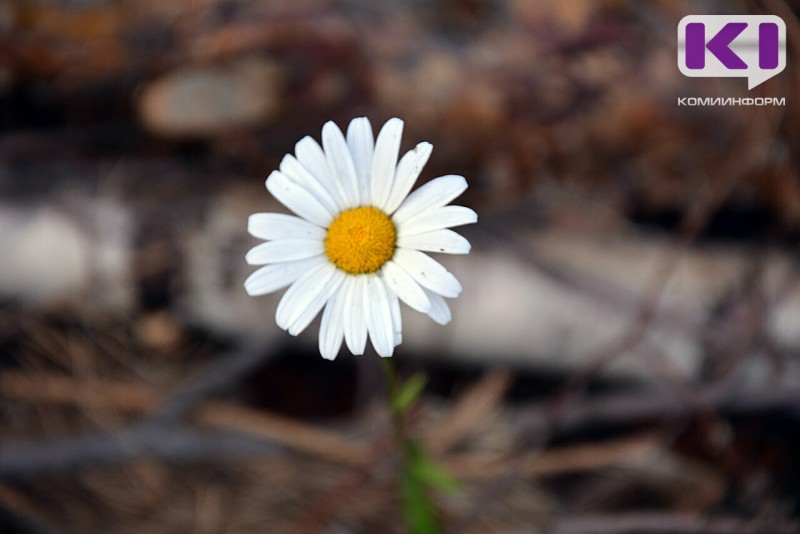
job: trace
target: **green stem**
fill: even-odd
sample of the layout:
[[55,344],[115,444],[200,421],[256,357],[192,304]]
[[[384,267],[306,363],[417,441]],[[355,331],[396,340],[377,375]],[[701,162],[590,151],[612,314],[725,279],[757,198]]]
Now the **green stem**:
[[424,460],[424,454],[420,445],[410,437],[406,435],[405,418],[409,403],[398,402],[400,391],[398,384],[396,369],[392,358],[382,358],[383,368],[387,383],[387,400],[391,410],[396,442],[402,453],[402,471],[400,481],[400,497],[406,522],[409,532],[416,534],[434,534],[440,532],[435,509],[429,495],[429,484],[420,477],[420,469]]
[[395,366],[392,358],[381,358],[387,383],[387,399],[392,415],[395,437],[397,442],[402,445],[406,439],[404,421],[404,414],[402,410],[398,409],[397,404],[395,401],[397,392],[397,375]]

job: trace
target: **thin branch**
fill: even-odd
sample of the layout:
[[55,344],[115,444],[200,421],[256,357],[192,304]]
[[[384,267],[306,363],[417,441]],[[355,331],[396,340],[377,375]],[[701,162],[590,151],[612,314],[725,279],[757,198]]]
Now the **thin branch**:
[[263,345],[253,344],[221,356],[198,372],[187,379],[170,394],[152,416],[155,420],[164,421],[175,421],[185,416],[207,398],[226,389],[253,370],[268,361],[274,352],[265,349]]
[[[226,403],[209,401],[201,405],[192,417],[199,425],[235,432],[239,435],[274,443],[285,446],[332,461],[358,466],[365,465],[369,460],[369,446],[329,430],[322,429],[287,418]],[[0,394],[7,397],[34,402],[66,403],[81,406],[97,406],[112,407],[131,414],[145,414],[159,405],[161,395],[142,386],[104,381],[78,381],[62,376],[41,374],[33,376],[15,372],[6,372],[0,375]],[[32,471],[37,460],[55,470],[71,469],[76,464],[83,465],[84,457],[79,448],[83,446],[95,450],[98,460],[124,461],[132,455],[171,456],[173,448],[157,443],[159,437],[168,440],[175,424],[166,424],[148,418],[139,424],[111,433],[92,435],[81,438],[57,438],[39,442],[26,443],[23,448],[28,447],[44,451],[38,456],[20,460],[32,466],[23,468],[25,472]],[[16,455],[25,456],[25,451],[6,443],[0,445],[0,474],[15,472],[14,464]],[[195,447],[186,435],[176,434],[175,440],[186,445],[188,455],[195,449],[200,455],[204,449]],[[65,446],[66,454],[60,458],[59,446]],[[222,452],[213,448],[208,454],[213,455]]]
[[142,414],[153,410],[161,403],[162,394],[150,388],[125,382],[109,380],[77,380],[68,376],[52,373],[27,373],[11,371],[4,371],[0,376],[0,394],[5,397],[34,403],[39,402],[74,405],[86,408],[110,408],[128,414]]
[[140,458],[159,458],[179,463],[193,462],[204,459],[222,457],[238,457],[251,454],[274,454],[279,448],[274,443],[233,432],[218,432],[198,430],[182,427],[158,427],[146,425],[134,425],[111,432],[96,433],[75,437],[51,438],[37,441],[29,440],[5,441],[0,448],[0,479],[20,479],[38,475],[77,470],[90,466],[114,465]]
[[365,466],[371,461],[370,449],[368,445],[329,430],[325,430],[287,418],[261,411],[257,411],[223,403],[209,402],[200,407],[193,419],[202,425],[222,429],[233,430],[253,436],[261,437],[321,458],[353,466]]
[[454,445],[468,432],[493,412],[512,383],[512,375],[507,371],[497,371],[488,373],[476,384],[471,387],[458,401],[441,424],[437,426],[424,438],[430,452],[437,455],[441,455]]
[[443,466],[460,479],[491,479],[499,476],[520,475],[524,477],[541,477],[596,470],[652,456],[661,450],[660,440],[654,434],[645,434],[632,437],[600,443],[561,447],[533,453],[535,457],[527,458],[525,472],[519,473],[519,460],[510,461],[495,454],[486,454],[466,453],[449,457],[443,462]]
[[[763,390],[744,392],[729,388],[697,388],[683,392],[682,398],[657,392],[642,392],[611,395],[593,398],[588,402],[573,406],[569,411],[564,413],[556,428],[551,429],[554,435],[592,426],[613,425],[632,425],[650,421],[689,416],[697,412],[698,406],[720,412],[738,414],[750,413],[767,410],[788,410],[800,414],[800,387],[779,386]],[[512,406],[506,407],[506,413],[510,414],[514,426],[533,436],[550,428],[551,413],[547,405],[537,404],[517,407]]]

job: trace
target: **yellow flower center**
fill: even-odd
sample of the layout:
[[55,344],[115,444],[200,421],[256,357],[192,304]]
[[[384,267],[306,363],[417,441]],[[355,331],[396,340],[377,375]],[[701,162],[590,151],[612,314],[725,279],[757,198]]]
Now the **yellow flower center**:
[[351,274],[374,273],[393,256],[396,246],[397,233],[394,225],[389,217],[379,209],[368,205],[344,211],[335,218],[328,229],[325,241],[325,248],[328,258],[339,268]]

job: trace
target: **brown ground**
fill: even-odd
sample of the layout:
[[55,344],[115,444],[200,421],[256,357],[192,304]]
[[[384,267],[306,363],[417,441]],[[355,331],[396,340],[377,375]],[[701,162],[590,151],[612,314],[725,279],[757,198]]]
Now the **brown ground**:
[[[76,191],[113,191],[136,211],[134,285],[126,304],[110,306],[99,292],[34,300],[12,292],[0,306],[0,532],[401,532],[402,522],[394,488],[398,462],[375,356],[327,364],[291,339],[278,347],[189,322],[177,303],[186,283],[177,243],[225,192],[260,181],[302,135],[317,135],[323,122],[367,114],[375,125],[396,114],[406,121],[406,139],[429,139],[437,149],[424,178],[452,172],[470,177],[464,202],[482,214],[477,236],[515,249],[513,228],[555,227],[604,235],[634,227],[669,236],[677,263],[682,252],[706,243],[733,242],[754,249],[753,270],[763,249],[782,251],[794,262],[784,287],[795,287],[800,274],[796,245],[800,236],[798,9],[792,1],[730,2],[731,12],[779,14],[788,27],[789,65],[785,72],[747,94],[743,80],[684,79],[675,68],[674,30],[684,14],[713,12],[713,2],[414,0],[407,2],[194,0],[10,0],[0,4],[0,187],[3,210],[52,204],[69,212]],[[775,345],[765,327],[773,301],[745,278],[695,333],[704,348],[699,374],[676,382],[655,356],[644,381],[613,379],[602,370],[645,339],[654,304],[645,300],[630,310],[630,327],[577,368],[497,368],[490,353],[480,365],[459,365],[433,351],[397,357],[402,375],[427,370],[430,384],[410,419],[411,427],[461,483],[460,491],[435,497],[448,532],[791,532],[800,529],[800,395],[796,349]],[[785,108],[677,108],[678,96],[787,96]],[[733,383],[757,363],[767,370],[766,387],[743,397]],[[115,182],[114,169],[125,167],[125,179]],[[41,262],[59,263],[45,250]]]

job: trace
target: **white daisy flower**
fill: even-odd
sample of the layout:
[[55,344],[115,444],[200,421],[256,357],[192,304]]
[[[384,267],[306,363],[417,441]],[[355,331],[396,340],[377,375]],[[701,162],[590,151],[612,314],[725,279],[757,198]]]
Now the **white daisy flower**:
[[346,137],[332,121],[323,125],[321,146],[309,136],[296,143],[295,156],[287,155],[266,180],[267,191],[298,216],[276,213],[259,213],[249,216],[248,233],[267,241],[249,250],[245,260],[252,265],[265,265],[249,276],[243,285],[249,295],[264,295],[290,285],[276,309],[276,324],[294,336],[303,331],[323,308],[318,347],[324,359],[334,359],[344,341],[353,355],[363,354],[368,336],[379,356],[389,357],[401,342],[400,300],[441,324],[449,323],[452,314],[444,298],[456,298],[463,288],[455,277],[425,252],[468,254],[471,246],[466,239],[448,228],[477,222],[477,214],[467,207],[446,205],[468,188],[464,176],[449,175],[437,178],[408,194],[432,152],[432,144],[423,141],[397,161],[404,122],[394,117],[384,125],[375,141],[368,118],[351,120]]

